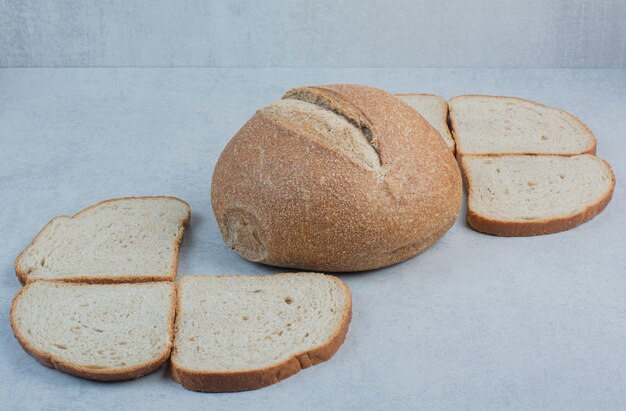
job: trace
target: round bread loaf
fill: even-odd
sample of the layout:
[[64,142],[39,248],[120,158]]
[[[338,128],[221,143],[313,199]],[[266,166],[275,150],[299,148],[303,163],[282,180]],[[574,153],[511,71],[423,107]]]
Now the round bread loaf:
[[452,226],[458,215],[462,199],[461,177],[455,160],[436,130],[413,109],[392,95],[379,89],[355,85],[329,85],[291,89],[278,101],[260,110],[245,124],[228,144],[219,158],[212,179],[212,205],[222,235],[227,245],[248,260],[278,266],[330,272],[369,270],[394,264],[416,255],[434,243]]

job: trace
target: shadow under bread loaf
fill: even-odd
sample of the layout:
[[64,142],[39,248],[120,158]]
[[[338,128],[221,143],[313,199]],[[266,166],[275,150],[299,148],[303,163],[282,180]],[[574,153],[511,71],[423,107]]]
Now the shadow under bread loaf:
[[458,215],[462,198],[461,178],[456,161],[436,130],[411,107],[385,91],[359,85],[330,85],[296,88],[286,93],[281,100],[257,111],[228,144],[219,158],[212,179],[212,205],[221,233],[227,245],[249,260],[279,266],[330,272],[370,270],[394,264],[416,255],[434,243],[452,226]]

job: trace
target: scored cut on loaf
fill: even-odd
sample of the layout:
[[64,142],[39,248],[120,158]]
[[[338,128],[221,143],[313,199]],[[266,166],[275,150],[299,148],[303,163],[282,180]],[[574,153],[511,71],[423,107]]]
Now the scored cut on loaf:
[[190,219],[190,209],[188,203],[173,197],[132,197],[107,200],[91,206],[70,217],[62,216],[52,219],[40,232],[33,241],[15,260],[15,271],[22,285],[38,279],[90,282],[98,283],[152,281],[174,281],[177,271],[179,249],[183,238],[184,230]]
[[172,378],[187,389],[208,392],[239,391],[256,389],[276,383],[306,368],[331,358],[344,341],[351,317],[351,295],[347,286],[336,277],[313,273],[291,273],[273,275],[187,276],[179,281],[175,340],[171,358]]
[[12,329],[18,341],[26,351],[46,366],[84,378],[103,381],[125,380],[136,378],[156,370],[168,359],[172,343],[176,296],[176,285],[171,282],[158,282],[115,284],[84,284],[44,280],[31,283],[22,288],[14,298],[10,318]]
[[417,255],[435,243],[456,221],[462,202],[462,185],[458,165],[437,131],[416,111],[391,94],[371,87],[344,84],[293,88],[278,101],[257,111],[225,147],[215,167],[212,179],[211,200],[215,217],[225,243],[244,258],[255,262],[310,271],[347,272],[370,270],[394,264]]
[[[271,118],[284,121],[288,119],[289,126],[307,133],[310,139],[322,145],[328,146],[367,169],[374,170],[380,167],[380,160],[375,148],[361,129],[347,118],[339,115],[319,105],[306,101],[295,99],[282,99],[261,109],[264,114]],[[337,130],[341,130],[341,138],[337,138]]]
[[450,122],[458,156],[470,154],[549,154],[572,155],[595,153],[596,141],[591,131],[578,119],[566,111],[519,98],[476,95],[456,96],[448,101]]
[[485,233],[503,236],[524,236],[546,234],[567,230],[588,221],[604,209],[611,199],[615,184],[615,177],[609,165],[604,161],[593,155],[564,156],[552,155],[521,155],[479,156],[470,155],[461,157],[462,166],[468,187],[468,209],[467,220],[469,225],[476,230]]
[[455,149],[455,142],[447,124],[448,110],[448,104],[445,98],[441,96],[429,94],[396,94],[397,97],[412,107],[427,120],[429,124],[435,128],[439,132],[450,151],[454,153]]

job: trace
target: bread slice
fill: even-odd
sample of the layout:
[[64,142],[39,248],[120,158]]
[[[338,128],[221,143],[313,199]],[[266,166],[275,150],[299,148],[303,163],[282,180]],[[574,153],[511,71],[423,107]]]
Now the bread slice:
[[499,156],[470,156],[462,156],[462,165],[468,188],[468,224],[477,231],[502,236],[526,236],[552,233],[567,230],[588,221],[604,209],[611,199],[615,184],[615,177],[609,165],[594,155],[562,156],[505,155]]
[[95,380],[108,381],[133,379],[154,371],[168,359],[172,342],[175,311],[176,288],[173,282],[155,282],[136,284],[110,284],[106,285],[76,284],[59,281],[36,281],[24,287],[14,298],[10,318],[13,331],[19,342],[26,351],[45,365],[76,376]]
[[455,97],[449,100],[450,122],[457,149],[457,156],[472,154],[557,154],[564,155],[591,154],[595,153],[596,141],[590,130],[578,119],[565,111],[522,99],[510,97],[501,97],[473,95]]
[[448,103],[443,97],[430,94],[397,94],[396,96],[419,112],[440,134],[444,140],[450,151],[454,153],[455,149],[455,142],[447,124],[448,110]]
[[173,281],[177,272],[178,254],[185,227],[190,220],[190,207],[184,201],[171,197],[136,197],[107,200],[86,208],[72,217],[64,216],[54,218],[40,232],[33,241],[15,260],[16,274],[22,284],[41,279],[53,279],[99,283],[149,281]]
[[178,286],[178,308],[175,337],[171,360],[172,378],[188,389],[196,391],[214,392],[251,390],[271,385],[292,375],[301,370],[331,358],[344,341],[351,317],[351,297],[348,287],[336,277],[311,272],[261,276],[247,275],[225,276],[187,276],[180,280]]

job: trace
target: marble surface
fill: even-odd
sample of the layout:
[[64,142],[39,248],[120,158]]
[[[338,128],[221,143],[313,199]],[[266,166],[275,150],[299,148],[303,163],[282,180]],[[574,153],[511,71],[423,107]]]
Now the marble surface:
[[622,0],[591,1],[587,0],[445,0],[396,0],[392,2],[377,0],[275,0],[271,1],[225,0],[216,1],[196,0],[173,1],[169,0],[65,0],[59,1],[23,0],[0,0],[0,67],[76,66],[80,67],[115,66],[258,66],[319,67],[564,67],[626,68],[626,2]]
[[[0,382],[0,408],[5,409],[257,409],[581,409],[622,409],[626,400],[626,193],[624,185],[626,150],[626,70],[303,69],[0,69],[0,193],[3,201],[0,216]],[[268,388],[244,393],[208,394],[189,392],[171,381],[167,367],[133,382],[100,383],[79,379],[42,366],[22,350],[12,335],[8,320],[11,297],[21,288],[13,272],[12,261],[47,221],[55,215],[70,214],[105,198],[134,195],[175,195],[190,202],[193,220],[182,247],[179,274],[214,273],[274,273],[282,270],[250,263],[229,250],[221,240],[210,206],[210,177],[220,150],[257,108],[276,99],[290,86],[333,82],[364,83],[397,92],[432,92],[449,97],[464,93],[516,95],[563,108],[580,117],[597,134],[599,155],[611,163],[618,180],[613,200],[600,216],[569,232],[534,238],[497,238],[470,231],[462,217],[443,239],[418,257],[383,270],[342,276],[353,292],[354,316],[346,342],[333,359]]]

